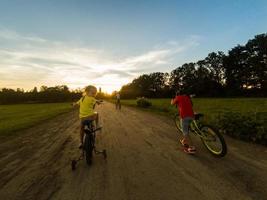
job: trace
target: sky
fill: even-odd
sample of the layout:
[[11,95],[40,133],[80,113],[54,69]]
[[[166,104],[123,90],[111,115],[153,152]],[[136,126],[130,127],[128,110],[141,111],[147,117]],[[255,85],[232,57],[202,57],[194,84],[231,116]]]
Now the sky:
[[193,62],[205,58],[210,52],[217,51],[226,52],[238,44],[244,44],[258,34],[267,33],[267,0],[261,0],[161,0],[33,0],[0,0],[0,88],[23,88],[27,90],[44,85],[49,86],[61,85],[65,84],[72,89],[79,88],[92,84],[102,88],[102,91],[109,92],[120,89],[122,85],[128,83],[141,74],[160,71],[169,72],[187,62]]

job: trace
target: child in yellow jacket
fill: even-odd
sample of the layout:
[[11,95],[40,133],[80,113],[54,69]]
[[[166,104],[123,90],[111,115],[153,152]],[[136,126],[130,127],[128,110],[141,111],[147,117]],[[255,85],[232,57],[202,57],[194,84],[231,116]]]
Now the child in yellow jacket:
[[95,121],[96,123],[96,127],[99,127],[99,117],[98,113],[94,111],[95,105],[96,104],[100,104],[100,102],[95,99],[95,97],[97,93],[97,88],[94,86],[90,85],[85,88],[85,95],[79,100],[75,103],[73,103],[73,106],[78,105],[79,107],[79,117],[81,121],[80,126],[80,144],[79,148],[82,148],[83,144],[84,132],[84,127],[87,121]]

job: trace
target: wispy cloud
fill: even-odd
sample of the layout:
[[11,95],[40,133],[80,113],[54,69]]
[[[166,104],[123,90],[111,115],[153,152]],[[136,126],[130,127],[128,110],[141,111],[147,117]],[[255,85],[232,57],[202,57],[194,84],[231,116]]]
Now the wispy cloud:
[[126,83],[139,74],[144,72],[148,72],[152,71],[160,66],[169,65],[172,57],[193,47],[198,45],[198,39],[194,37],[189,38],[184,41],[167,41],[165,44],[156,46],[150,50],[139,55],[124,57],[121,58],[113,55],[109,52],[103,50],[87,48],[74,45],[64,42],[53,41],[34,36],[27,36],[5,29],[0,29],[0,87],[23,87],[28,89],[34,86],[46,85],[65,84],[75,87],[82,87],[90,83],[102,87],[107,90],[118,89],[121,85]]
[[45,39],[33,36],[23,36],[17,33],[17,32],[2,28],[0,31],[0,38],[2,38],[7,40],[18,41],[22,42],[24,41],[35,42],[42,43],[47,41]]

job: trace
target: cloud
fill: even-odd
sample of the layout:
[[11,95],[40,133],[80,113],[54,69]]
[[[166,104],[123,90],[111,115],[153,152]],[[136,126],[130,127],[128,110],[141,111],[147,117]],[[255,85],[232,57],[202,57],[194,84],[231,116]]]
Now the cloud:
[[135,66],[139,64],[150,63],[155,63],[162,60],[163,59],[170,54],[170,50],[168,49],[164,49],[162,50],[158,50],[150,51],[142,55],[137,56],[135,57],[127,58],[124,62],[124,64],[128,65],[132,65]]
[[0,87],[22,87],[29,89],[35,86],[45,85],[66,84],[72,87],[82,87],[90,83],[105,88],[119,89],[122,84],[125,84],[138,75],[145,72],[150,72],[163,66],[169,65],[172,58],[177,54],[185,51],[193,47],[198,45],[198,38],[195,36],[183,41],[168,41],[149,50],[138,55],[123,57],[116,56],[109,52],[102,50],[78,46],[65,42],[54,41],[45,39],[32,35],[28,36],[22,35],[16,32],[5,29],[0,29]]
[[26,41],[32,42],[43,43],[47,41],[45,39],[33,36],[23,36],[18,34],[17,32],[6,29],[3,29],[3,27],[0,31],[0,38],[13,41],[17,41],[21,42]]

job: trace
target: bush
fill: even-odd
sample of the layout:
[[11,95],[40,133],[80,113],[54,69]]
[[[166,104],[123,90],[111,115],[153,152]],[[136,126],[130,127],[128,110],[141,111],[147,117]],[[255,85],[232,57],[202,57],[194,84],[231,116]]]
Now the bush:
[[147,98],[141,97],[143,98],[138,98],[136,102],[138,107],[141,107],[146,108],[152,106],[152,104]]
[[264,130],[263,122],[260,121],[253,117],[249,115],[239,114],[241,113],[226,112],[219,116],[217,122],[216,122],[218,127],[225,133],[235,138],[238,138],[247,141],[251,141],[264,144],[267,144],[267,134]]

